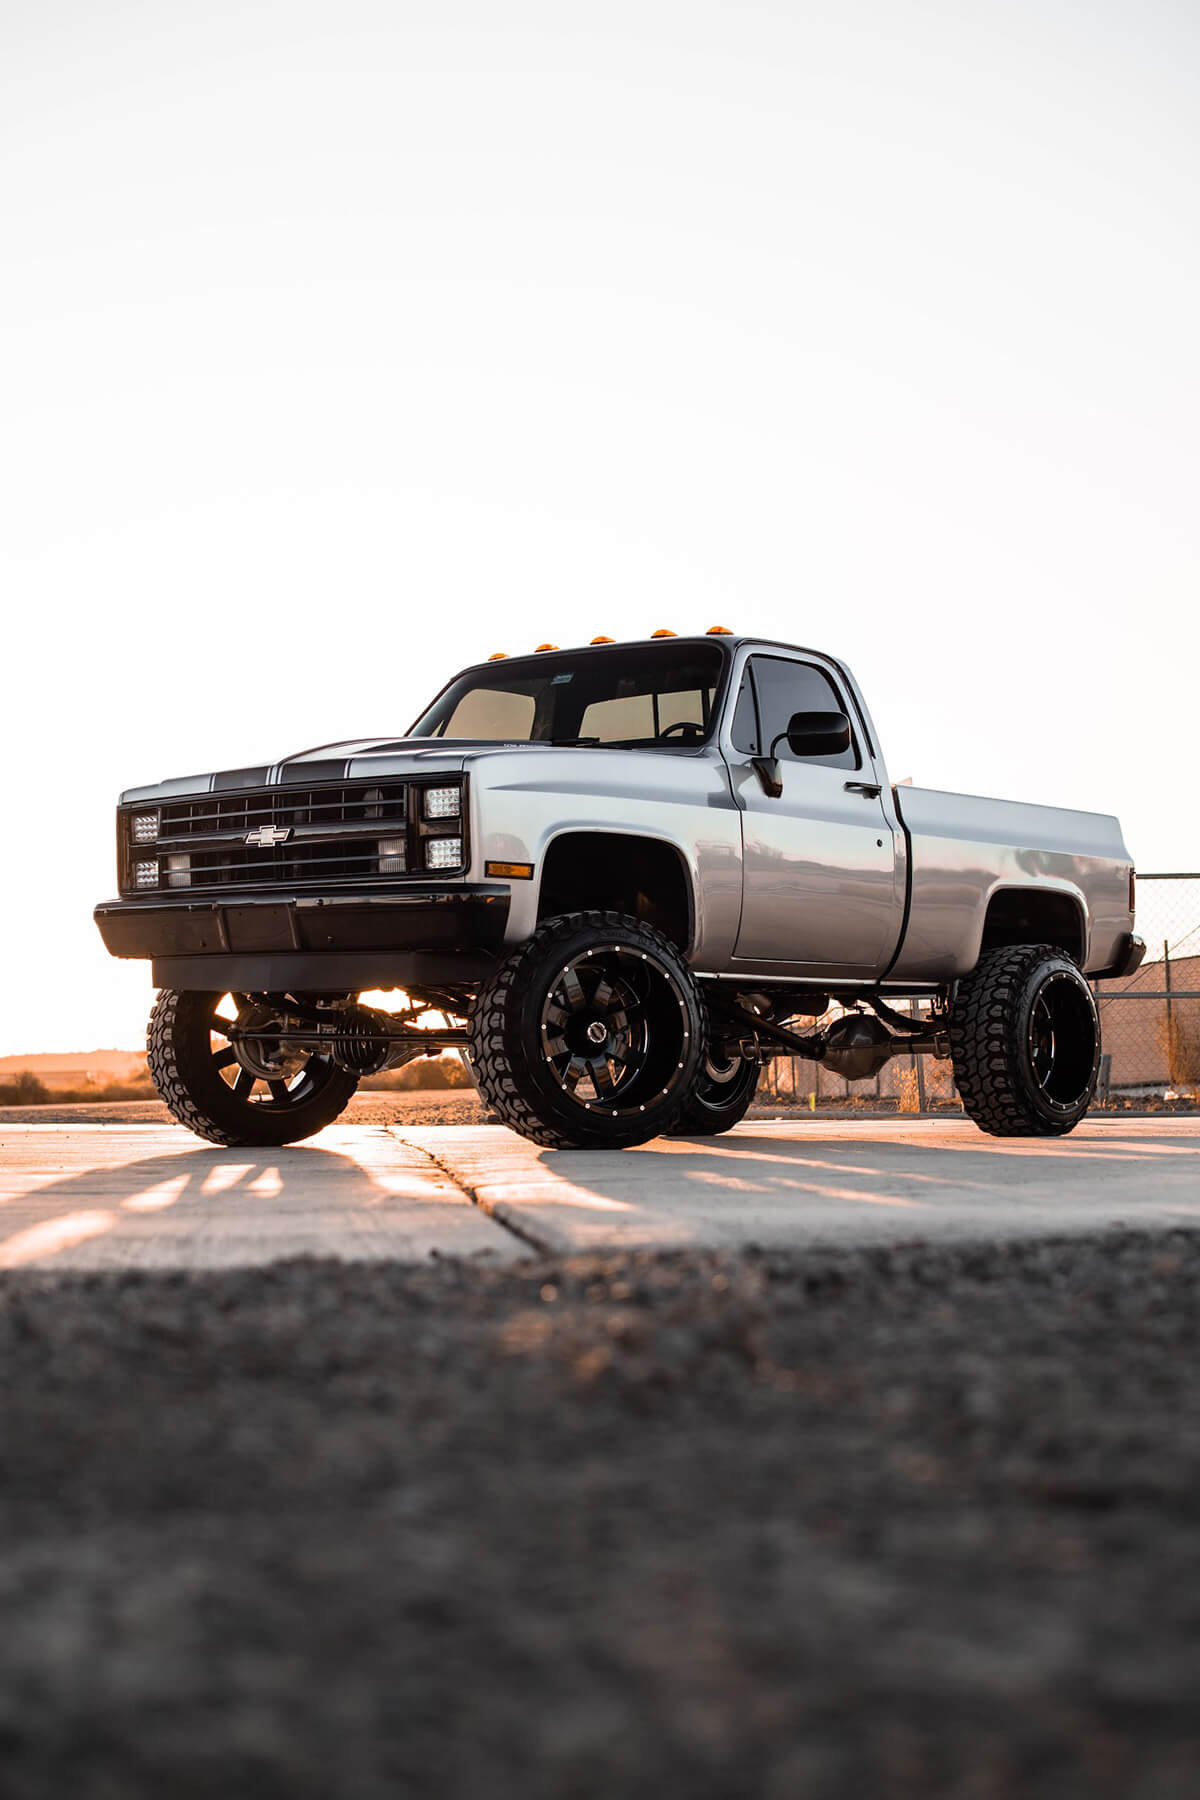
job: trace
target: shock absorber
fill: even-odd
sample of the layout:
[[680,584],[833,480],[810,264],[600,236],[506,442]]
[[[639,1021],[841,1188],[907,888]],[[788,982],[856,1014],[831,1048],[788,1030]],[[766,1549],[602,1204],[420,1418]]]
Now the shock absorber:
[[387,1033],[388,1019],[375,1009],[352,1003],[337,1014],[335,1034],[328,1039],[328,1049],[335,1063],[345,1070],[362,1076],[379,1072],[388,1060],[390,1049]]

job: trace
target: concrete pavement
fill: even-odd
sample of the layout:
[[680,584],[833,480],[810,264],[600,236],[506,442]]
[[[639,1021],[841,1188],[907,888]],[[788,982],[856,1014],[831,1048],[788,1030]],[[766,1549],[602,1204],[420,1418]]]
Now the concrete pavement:
[[304,1255],[421,1261],[433,1254],[498,1261],[529,1253],[520,1240],[468,1201],[459,1187],[423,1152],[402,1144],[384,1127],[334,1125],[302,1146],[263,1150],[214,1148],[178,1126],[6,1126],[0,1127],[0,1268],[32,1266],[86,1269],[248,1266]]
[[481,1207],[545,1251],[564,1253],[618,1247],[737,1248],[753,1243],[765,1247],[1086,1232],[1119,1223],[1136,1228],[1200,1223],[1200,1119],[1089,1120],[1063,1140],[1001,1140],[987,1137],[963,1119],[754,1120],[712,1139],[659,1139],[633,1152],[539,1152],[502,1128],[405,1128],[404,1141],[429,1152]]
[[724,1248],[1083,1233],[1110,1227],[1200,1226],[1200,1119],[1093,1119],[1064,1140],[994,1140],[962,1119],[754,1120],[717,1139],[658,1140],[633,1152],[542,1152],[500,1127],[397,1127],[336,1125],[308,1143],[282,1150],[215,1150],[179,1127],[0,1125],[0,1267],[104,1268],[245,1266],[304,1254],[419,1261],[432,1254],[500,1261],[540,1251],[561,1254],[616,1248]]

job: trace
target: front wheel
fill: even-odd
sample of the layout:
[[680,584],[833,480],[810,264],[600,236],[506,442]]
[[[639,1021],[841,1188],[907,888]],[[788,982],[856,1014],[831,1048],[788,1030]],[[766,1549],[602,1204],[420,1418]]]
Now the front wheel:
[[[210,992],[162,990],[152,1012],[148,1034],[148,1063],[156,1088],[175,1119],[208,1141],[222,1145],[281,1146],[312,1136],[340,1116],[356,1089],[359,1077],[338,1067],[328,1056],[290,1048],[286,1036],[287,1022],[269,1004],[253,1005],[247,996],[234,997]],[[237,1048],[227,1028],[237,1024],[255,1033]]]
[[972,973],[959,983],[948,1029],[955,1081],[966,1112],[984,1132],[1000,1136],[1050,1136],[1068,1133],[1085,1117],[1093,1096],[1100,1059],[1100,1024],[1094,996],[1076,963],[1051,945],[1002,947],[985,953]]
[[480,1097],[499,1119],[533,1142],[550,1147],[619,1148],[644,1142],[672,1128],[693,1086],[706,1052],[706,1018],[694,978],[676,947],[661,933],[631,917],[609,912],[585,912],[548,919],[496,971],[478,995],[469,1024],[469,1052]]

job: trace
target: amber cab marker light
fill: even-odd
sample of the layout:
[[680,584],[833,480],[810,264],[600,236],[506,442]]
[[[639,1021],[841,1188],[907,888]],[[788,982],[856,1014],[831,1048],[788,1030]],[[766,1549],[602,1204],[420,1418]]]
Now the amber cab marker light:
[[537,645],[535,653],[543,653],[558,650],[559,646],[548,642]]
[[718,625],[708,628],[706,635],[733,635],[732,629]]
[[533,878],[533,865],[528,863],[502,862],[486,862],[485,873],[487,877],[528,880]]
[[490,654],[487,660],[491,661],[498,660],[505,660],[508,656],[508,652],[498,651]]
[[650,634],[653,639],[662,638],[673,637],[677,635],[675,632],[666,628],[658,628]]
[[594,637],[590,641],[590,645],[597,645],[614,643],[616,640],[608,636],[599,635]]

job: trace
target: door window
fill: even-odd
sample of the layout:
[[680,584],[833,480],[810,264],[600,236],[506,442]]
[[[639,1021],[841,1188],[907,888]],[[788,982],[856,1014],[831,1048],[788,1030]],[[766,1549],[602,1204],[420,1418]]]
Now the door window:
[[[786,730],[790,717],[797,712],[847,711],[844,701],[825,672],[812,665],[783,658],[758,655],[750,658],[735,710],[731,735],[735,747],[747,754],[768,754],[773,740]],[[856,770],[861,764],[853,734],[850,745],[843,753],[802,758],[803,762]],[[783,759],[795,760],[784,736],[776,747],[776,755]]]

